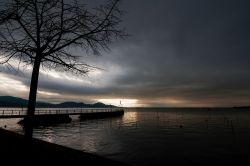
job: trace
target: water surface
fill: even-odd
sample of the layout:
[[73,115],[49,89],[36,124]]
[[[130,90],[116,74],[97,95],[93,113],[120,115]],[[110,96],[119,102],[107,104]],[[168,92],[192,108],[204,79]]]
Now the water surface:
[[[236,155],[245,156],[250,154],[250,110],[243,110],[227,108],[203,109],[198,109],[166,108],[162,109],[158,108],[141,108],[137,109],[126,109],[123,117],[110,118],[104,119],[80,121],[77,116],[73,116],[72,122],[67,124],[62,124],[46,127],[38,127],[34,129],[34,137],[50,142],[59,144],[84,151],[98,154],[110,158],[126,162],[132,165],[160,165],[167,161],[177,162],[180,160],[188,160],[192,158],[219,158],[225,156],[232,156]],[[0,120],[0,127],[6,127],[7,129],[22,133],[22,127],[16,124],[19,119],[12,119],[10,120]]]

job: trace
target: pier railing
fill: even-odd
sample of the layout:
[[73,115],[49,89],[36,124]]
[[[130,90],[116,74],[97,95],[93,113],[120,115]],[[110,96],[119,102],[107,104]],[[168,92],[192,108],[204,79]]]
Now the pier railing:
[[[78,115],[86,113],[90,113],[109,112],[113,112],[122,111],[122,108],[37,108],[35,112],[35,115],[54,115],[58,114],[63,115],[61,114],[70,115]],[[4,118],[9,117],[7,118],[16,117],[21,117],[25,116],[27,112],[26,109],[22,108],[0,108],[0,118]]]

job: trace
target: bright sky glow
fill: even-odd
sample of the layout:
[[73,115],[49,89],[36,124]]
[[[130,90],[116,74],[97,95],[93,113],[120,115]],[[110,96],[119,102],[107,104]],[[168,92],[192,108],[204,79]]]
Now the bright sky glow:
[[50,96],[58,96],[61,95],[57,93],[44,91],[38,90],[38,94]]
[[22,82],[7,76],[4,74],[0,73],[0,90],[5,92],[5,93],[9,95],[14,95],[14,97],[16,93],[20,93],[27,92],[29,90]]
[[106,104],[109,104],[117,106],[126,107],[135,107],[139,106],[137,104],[138,100],[136,99],[98,99],[98,101]]

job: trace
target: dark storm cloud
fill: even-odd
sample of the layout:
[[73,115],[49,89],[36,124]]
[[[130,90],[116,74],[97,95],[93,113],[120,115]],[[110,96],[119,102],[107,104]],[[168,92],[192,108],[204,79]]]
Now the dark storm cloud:
[[249,10],[250,5],[250,1],[230,1],[226,0],[216,1],[202,1],[198,0],[186,1],[175,0],[171,1],[130,1],[126,3],[128,12],[125,22],[128,30],[131,35],[126,41],[114,46],[115,48],[120,49],[120,55],[116,55],[112,56],[113,63],[119,63],[126,74],[117,78],[117,85],[132,85],[123,90],[129,94],[138,98],[171,97],[176,97],[185,98],[188,100],[196,100],[200,98],[210,98],[211,95],[215,99],[224,97],[228,98],[232,97],[236,99],[249,98],[250,80],[249,78],[250,50],[249,46],[250,42],[250,14]]
[[[140,103],[157,106],[196,106],[209,105],[213,106],[245,104],[250,103],[250,25],[250,1],[246,0],[159,0],[152,1],[148,0],[123,0],[121,7],[127,12],[123,18],[123,24],[130,36],[125,40],[113,42],[110,48],[111,51],[104,53],[101,57],[91,56],[83,57],[86,62],[105,69],[98,76],[82,79],[90,81],[88,83],[66,80],[62,78],[46,77],[46,73],[41,75],[39,85],[40,90],[63,94],[65,97],[74,95],[91,96],[92,99],[97,98],[133,98],[138,99]],[[29,85],[29,76],[17,78],[27,86]],[[91,5],[95,5],[96,1],[91,1]],[[75,52],[81,54],[80,50]]]

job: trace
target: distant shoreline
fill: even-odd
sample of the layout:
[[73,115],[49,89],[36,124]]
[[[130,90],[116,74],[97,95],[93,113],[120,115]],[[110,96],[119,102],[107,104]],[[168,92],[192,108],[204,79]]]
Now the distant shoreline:
[[[103,103],[99,102],[91,104],[89,104],[81,102],[77,102],[69,101],[56,104],[51,103],[47,102],[43,102],[37,101],[36,103],[36,107],[39,108],[112,108],[117,107],[112,105],[107,105]],[[0,107],[7,108],[5,107],[18,108],[26,108],[28,104],[28,100],[16,97],[10,96],[0,96]]]

